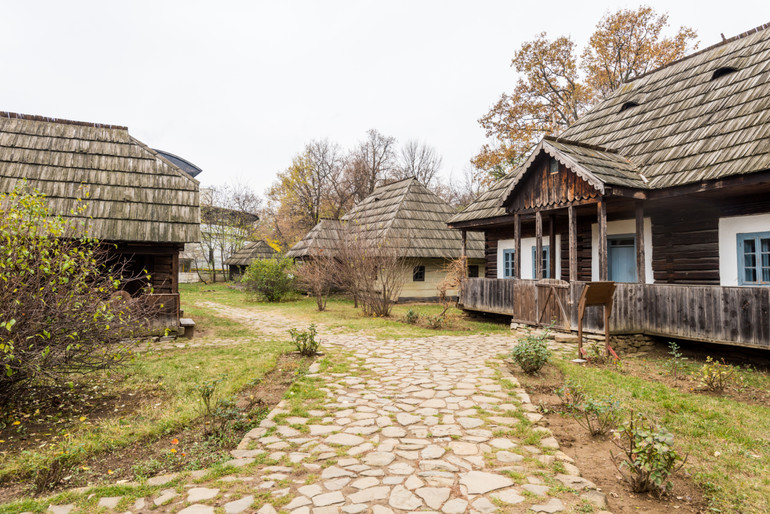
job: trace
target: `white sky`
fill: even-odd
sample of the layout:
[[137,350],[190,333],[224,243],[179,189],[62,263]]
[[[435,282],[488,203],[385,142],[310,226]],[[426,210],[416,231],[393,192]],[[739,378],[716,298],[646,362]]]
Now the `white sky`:
[[[637,7],[638,2],[578,1],[291,1],[226,2],[222,1],[58,1],[0,2],[0,53],[3,70],[0,85],[0,110],[128,126],[130,133],[148,145],[181,155],[205,170],[198,178],[206,185],[242,180],[262,192],[310,139],[328,138],[350,148],[372,127],[403,142],[414,137],[434,146],[444,159],[443,176],[460,173],[485,140],[477,121],[504,91],[511,91],[516,78],[509,61],[520,45],[543,30],[553,37],[567,33],[582,47],[604,12]],[[644,2],[670,15],[671,28],[686,25],[697,30],[702,47],[770,21],[770,1],[654,1]]]

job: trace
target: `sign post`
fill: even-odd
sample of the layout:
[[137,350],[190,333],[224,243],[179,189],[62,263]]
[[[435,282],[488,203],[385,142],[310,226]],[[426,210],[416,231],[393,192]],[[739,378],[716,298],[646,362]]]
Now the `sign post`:
[[599,306],[604,306],[604,316],[605,348],[608,356],[610,352],[609,321],[613,304],[613,296],[615,289],[615,282],[611,281],[603,281],[601,282],[591,282],[587,283],[581,294],[578,306],[578,331],[579,357],[584,358],[583,341],[583,321],[586,307]]

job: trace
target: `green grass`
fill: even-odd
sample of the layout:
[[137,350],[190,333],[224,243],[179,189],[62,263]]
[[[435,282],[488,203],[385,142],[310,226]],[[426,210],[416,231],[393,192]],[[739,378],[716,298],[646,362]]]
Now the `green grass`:
[[63,426],[62,432],[69,435],[45,447],[22,452],[10,453],[0,456],[0,480],[12,477],[33,476],[38,470],[47,468],[63,452],[68,452],[75,467],[102,453],[118,451],[139,441],[151,441],[189,426],[202,412],[198,387],[205,382],[225,377],[217,391],[224,397],[231,396],[246,387],[251,381],[264,375],[273,368],[279,355],[292,349],[287,341],[273,341],[255,337],[235,322],[209,314],[198,313],[195,320],[199,325],[211,328],[211,334],[203,339],[195,338],[195,342],[204,343],[211,338],[238,337],[241,341],[239,345],[145,351],[137,354],[127,365],[112,371],[111,377],[106,373],[93,374],[80,379],[85,383],[98,383],[106,387],[104,392],[109,395],[133,395],[144,400],[131,413],[98,422],[77,422]]
[[[576,366],[566,361],[554,361],[567,378],[578,382],[585,387],[587,393],[597,398],[613,395],[619,400],[627,413],[633,411],[643,413],[655,419],[674,434],[677,447],[682,454],[690,454],[686,469],[703,490],[712,510],[724,512],[770,512],[770,408],[748,404],[725,397],[683,392],[661,383],[601,368]],[[767,375],[756,374],[749,381],[766,385]],[[652,359],[649,363],[652,374],[658,372],[662,361]]]
[[361,314],[361,310],[354,308],[352,300],[337,296],[329,298],[325,312],[318,312],[314,299],[294,296],[289,300],[278,303],[256,301],[245,292],[229,287],[225,284],[182,284],[180,290],[189,302],[204,301],[212,301],[239,308],[253,308],[268,312],[272,311],[307,323],[320,323],[330,329],[335,329],[350,333],[361,333],[381,339],[389,339],[436,336],[441,335],[486,334],[511,334],[507,324],[475,320],[466,318],[461,310],[452,307],[448,312],[451,328],[433,329],[401,322],[408,309],[416,310],[422,317],[438,315],[444,308],[437,304],[399,304],[394,307],[391,316],[387,318],[366,317]]

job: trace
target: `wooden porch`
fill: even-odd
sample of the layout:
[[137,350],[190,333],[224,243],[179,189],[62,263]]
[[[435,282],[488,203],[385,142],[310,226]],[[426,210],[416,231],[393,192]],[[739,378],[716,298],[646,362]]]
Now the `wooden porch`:
[[[617,283],[609,333],[618,334],[637,333],[690,340],[770,349],[770,288],[754,287],[732,287],[631,283]],[[576,330],[578,301],[586,283],[575,281],[472,278],[465,279],[459,299],[461,309],[510,315],[515,322],[543,326],[555,321],[555,327],[565,330]],[[602,308],[588,308],[584,321],[584,331],[604,333]]]

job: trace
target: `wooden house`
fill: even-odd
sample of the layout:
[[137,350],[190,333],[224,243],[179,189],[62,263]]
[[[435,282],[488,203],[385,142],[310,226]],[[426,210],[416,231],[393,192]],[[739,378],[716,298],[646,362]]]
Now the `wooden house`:
[[[586,282],[609,280],[617,282],[610,331],[617,334],[636,333],[770,349],[770,57],[770,25],[764,25],[639,77],[617,89],[558,137],[547,137],[539,143],[525,162],[450,221],[451,228],[485,234],[486,277],[468,281],[461,302],[466,309],[507,314],[520,323],[544,324],[554,320],[559,328],[576,329],[578,300]],[[604,330],[598,311],[585,320],[590,330]]]
[[151,282],[135,281],[125,287],[129,293],[136,294],[148,284],[153,288],[153,298],[164,305],[164,313],[158,324],[177,329],[179,319],[178,258],[184,243],[198,241],[200,218],[198,182],[174,164],[130,135],[126,127],[73,121],[3,112],[0,116],[0,191],[9,192],[21,181],[26,180],[27,186],[45,193],[51,214],[72,217],[71,211],[80,197],[84,199],[86,210],[80,217],[89,236],[109,244],[108,248],[126,262],[131,273],[137,275],[147,269]]
[[230,280],[234,280],[243,275],[246,269],[254,260],[275,258],[279,253],[263,240],[247,243],[244,247],[230,255],[223,263],[229,267],[229,276]]
[[471,276],[480,276],[484,273],[483,238],[480,234],[472,234],[465,240],[461,233],[447,228],[447,222],[454,212],[449,205],[413,178],[406,178],[377,188],[366,198],[348,212],[341,220],[323,220],[288,252],[287,256],[301,259],[312,256],[315,249],[333,251],[337,242],[336,232],[346,223],[356,225],[365,237],[375,240],[399,241],[399,249],[409,262],[409,268],[404,270],[406,281],[398,301],[428,301],[437,299],[437,286],[445,276],[445,267],[449,260],[460,258],[465,250]]

